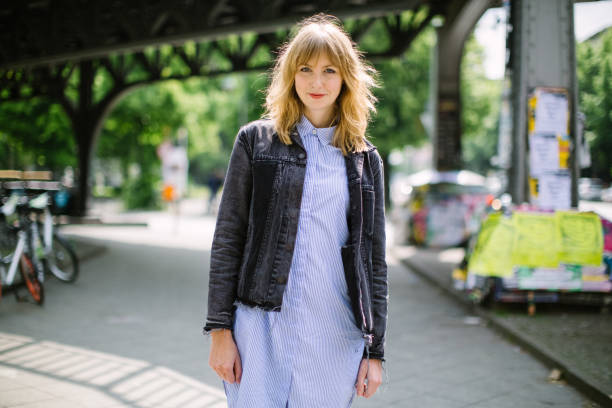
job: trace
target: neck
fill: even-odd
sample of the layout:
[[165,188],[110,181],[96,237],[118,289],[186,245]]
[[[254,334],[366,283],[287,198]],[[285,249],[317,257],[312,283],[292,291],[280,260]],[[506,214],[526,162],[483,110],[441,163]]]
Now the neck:
[[335,112],[332,110],[325,112],[312,111],[306,110],[303,115],[311,122],[311,124],[317,128],[326,128],[331,126],[335,117]]

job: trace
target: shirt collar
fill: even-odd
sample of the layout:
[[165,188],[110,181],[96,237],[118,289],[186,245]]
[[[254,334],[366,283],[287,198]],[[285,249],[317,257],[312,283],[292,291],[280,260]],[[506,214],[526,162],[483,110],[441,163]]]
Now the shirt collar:
[[331,144],[336,127],[336,126],[329,127],[325,128],[316,128],[303,114],[300,120],[297,125],[297,129],[301,137],[305,137],[309,135],[316,135],[322,144]]

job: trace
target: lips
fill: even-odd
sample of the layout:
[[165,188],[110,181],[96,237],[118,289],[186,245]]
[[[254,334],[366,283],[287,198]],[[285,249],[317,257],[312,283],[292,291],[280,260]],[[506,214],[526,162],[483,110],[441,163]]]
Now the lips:
[[312,93],[307,94],[312,98],[317,99],[321,98],[326,95],[324,94],[320,94]]

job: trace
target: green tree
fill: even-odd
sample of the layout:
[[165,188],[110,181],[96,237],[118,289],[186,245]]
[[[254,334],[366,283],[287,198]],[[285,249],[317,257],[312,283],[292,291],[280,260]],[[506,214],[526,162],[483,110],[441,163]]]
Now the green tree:
[[600,178],[609,183],[612,179],[612,29],[608,29],[591,39],[581,43],[577,44],[577,70],[579,93],[579,108],[585,115],[585,135],[590,147],[592,164],[590,169],[585,170],[583,175]]
[[429,68],[431,53],[435,40],[435,34],[432,29],[428,29],[415,39],[409,50],[399,57],[393,58],[376,63],[375,67],[378,71],[381,87],[375,90],[375,94],[379,101],[377,105],[377,112],[369,129],[369,133],[373,142],[377,146],[385,161],[392,149],[408,145],[415,145],[422,144],[427,138],[426,132],[421,122],[420,117],[426,107],[429,93]]
[[[105,121],[97,146],[97,157],[101,159],[117,158],[120,162],[124,185],[122,194],[126,208],[130,209],[134,208],[153,207],[157,206],[157,192],[159,177],[159,160],[156,153],[157,146],[184,122],[184,112],[178,109],[178,104],[174,94],[170,91],[175,84],[169,82],[137,89],[120,101]],[[137,171],[130,171],[130,167]]]
[[20,170],[52,170],[56,177],[60,176],[65,166],[74,166],[76,162],[75,147],[70,121],[60,106],[42,98],[36,98],[28,101],[7,102],[2,104],[0,108],[0,168],[10,168]]
[[466,41],[461,68],[461,99],[462,151],[464,168],[483,174],[493,167],[489,161],[496,154],[498,135],[499,112],[501,101],[502,81],[486,78],[484,67],[484,49],[476,40],[472,34]]

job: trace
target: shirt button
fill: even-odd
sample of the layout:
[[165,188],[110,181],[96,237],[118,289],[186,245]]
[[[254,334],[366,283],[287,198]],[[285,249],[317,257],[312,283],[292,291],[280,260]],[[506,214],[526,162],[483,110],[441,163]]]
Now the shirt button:
[[317,130],[315,129],[313,129],[312,132],[312,134],[316,135],[317,134]]
[[306,157],[304,153],[299,153],[298,158],[300,159],[304,159]]

